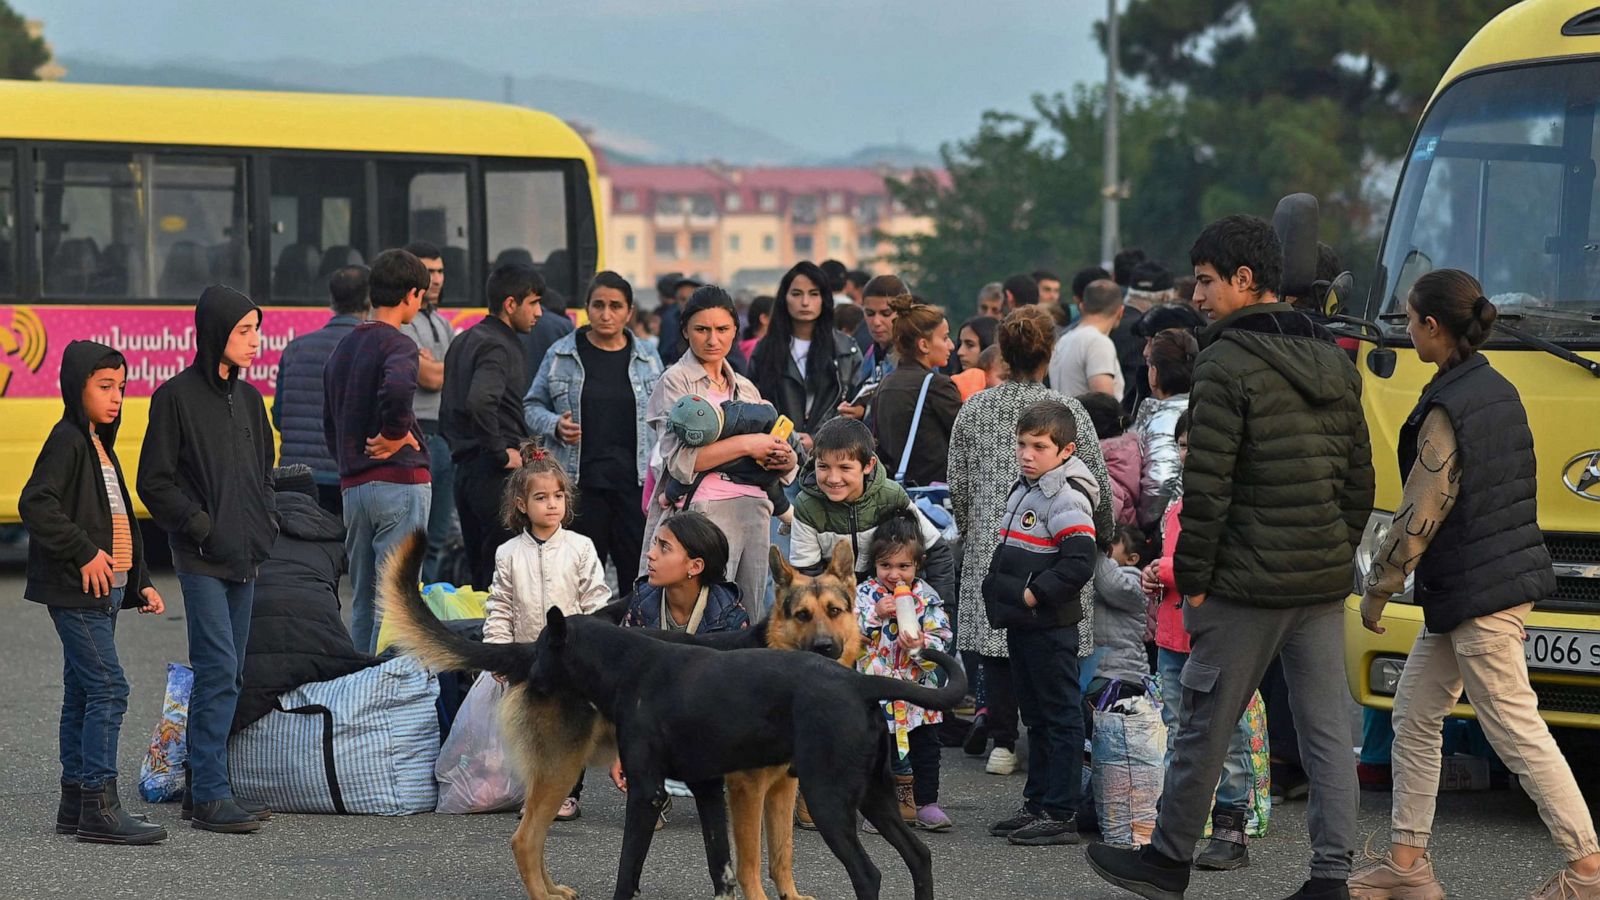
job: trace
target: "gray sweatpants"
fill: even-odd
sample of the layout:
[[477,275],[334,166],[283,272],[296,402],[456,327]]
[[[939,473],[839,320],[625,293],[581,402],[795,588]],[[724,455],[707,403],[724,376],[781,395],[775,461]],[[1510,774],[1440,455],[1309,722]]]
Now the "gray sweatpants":
[[1304,767],[1310,781],[1308,820],[1312,845],[1311,877],[1347,879],[1352,869],[1358,799],[1351,725],[1352,703],[1345,676],[1342,602],[1287,609],[1268,609],[1212,600],[1197,608],[1185,604],[1183,620],[1192,637],[1191,655],[1181,671],[1182,701],[1171,764],[1168,768],[1152,844],[1164,857],[1190,860],[1211,811],[1212,796],[1238,722],[1272,659],[1281,654]]

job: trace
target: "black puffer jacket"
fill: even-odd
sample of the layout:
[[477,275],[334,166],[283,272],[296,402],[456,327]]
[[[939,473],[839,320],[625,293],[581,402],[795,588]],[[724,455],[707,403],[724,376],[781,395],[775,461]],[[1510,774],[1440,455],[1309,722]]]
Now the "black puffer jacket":
[[193,364],[160,386],[153,394],[137,478],[137,490],[154,520],[169,535],[175,568],[180,572],[240,581],[254,577],[275,536],[275,515],[270,477],[274,456],[273,437],[261,394],[230,365],[225,378],[219,370],[231,332],[249,313],[262,314],[248,297],[228,287],[215,284],[204,291],[195,310],[196,355]]
[[[862,352],[853,339],[831,330],[833,342],[831,364],[802,375],[787,346],[777,347],[765,341],[756,347],[750,362],[752,378],[763,398],[771,402],[778,412],[789,417],[799,432],[814,433],[822,424],[838,415],[837,408],[847,388],[855,384],[862,361]],[[784,374],[780,379],[765,376],[764,357],[767,352],[780,352],[784,354]],[[808,411],[807,402],[808,388],[813,400]]]
[[1263,607],[1294,607],[1342,600],[1352,588],[1354,552],[1372,510],[1374,477],[1368,433],[1360,402],[1360,379],[1351,362],[1326,331],[1285,302],[1251,305],[1215,322],[1203,332],[1190,400],[1191,424],[1183,482],[1182,530],[1173,560],[1177,585],[1182,594]]
[[340,616],[338,582],[347,569],[344,547],[344,527],[339,519],[319,507],[309,495],[293,492],[278,492],[277,503],[282,525],[268,559],[261,565],[255,591],[243,684],[232,728],[240,730],[273,710],[279,695],[303,684],[335,679],[378,663],[377,659],[357,652]]

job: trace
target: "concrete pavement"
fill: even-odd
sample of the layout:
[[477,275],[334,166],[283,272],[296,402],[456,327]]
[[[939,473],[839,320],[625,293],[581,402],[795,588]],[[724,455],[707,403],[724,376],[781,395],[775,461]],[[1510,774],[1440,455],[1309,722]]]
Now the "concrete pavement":
[[[166,662],[185,659],[183,605],[170,573],[157,579],[171,612],[160,618],[124,613],[119,620],[119,647],[133,690],[120,748],[124,798],[130,807],[169,827],[172,838],[155,848],[120,848],[81,844],[51,832],[59,771],[55,760],[61,662],[58,642],[44,609],[21,599],[21,567],[0,569],[0,684],[0,733],[5,751],[0,754],[0,899],[64,896],[211,900],[215,898],[350,898],[439,897],[508,900],[524,896],[508,849],[515,815],[386,818],[279,815],[254,836],[225,836],[196,832],[178,821],[176,804],[151,807],[136,799],[137,771],[161,705]],[[1079,848],[1017,848],[986,835],[986,824],[1009,813],[1019,801],[1022,778],[985,775],[981,763],[953,749],[945,751],[943,805],[957,823],[955,831],[923,837],[933,851],[939,897],[1001,900],[1046,897],[1105,900],[1124,896],[1090,874]],[[1561,862],[1531,804],[1518,790],[1443,795],[1434,862],[1452,898],[1522,897]],[[555,826],[548,854],[556,878],[590,898],[610,896],[621,839],[622,800],[600,772],[588,778],[583,819]],[[1252,846],[1253,867],[1236,873],[1197,873],[1188,896],[1195,898],[1270,898],[1287,896],[1302,882],[1309,854],[1303,802],[1275,808],[1271,835]],[[709,897],[705,860],[692,810],[680,800],[667,830],[657,835],[644,875],[644,897]],[[822,899],[849,897],[848,880],[816,834],[797,833],[796,870],[800,887]],[[897,857],[879,837],[862,837],[884,877],[884,898],[910,898],[909,880]],[[1360,830],[1381,846],[1387,832],[1388,794],[1363,794]]]

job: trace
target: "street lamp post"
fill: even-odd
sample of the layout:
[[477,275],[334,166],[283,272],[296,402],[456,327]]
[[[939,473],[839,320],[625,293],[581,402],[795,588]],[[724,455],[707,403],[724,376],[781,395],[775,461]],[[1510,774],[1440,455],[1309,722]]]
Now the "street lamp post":
[[1109,269],[1118,248],[1119,214],[1118,204],[1120,191],[1118,168],[1118,91],[1117,84],[1118,62],[1118,23],[1117,0],[1108,0],[1108,14],[1106,34],[1107,44],[1106,102],[1104,142],[1103,215],[1101,248],[1102,264]]

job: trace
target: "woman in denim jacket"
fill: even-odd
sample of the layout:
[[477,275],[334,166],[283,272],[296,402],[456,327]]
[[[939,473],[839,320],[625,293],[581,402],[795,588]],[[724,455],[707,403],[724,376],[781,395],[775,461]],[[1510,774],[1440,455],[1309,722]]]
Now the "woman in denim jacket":
[[603,562],[608,556],[618,570],[619,584],[630,585],[636,579],[645,523],[642,492],[649,459],[656,441],[656,431],[644,423],[646,404],[661,377],[662,367],[655,350],[636,338],[627,327],[634,310],[631,284],[613,271],[598,272],[588,290],[585,305],[590,324],[558,340],[549,350],[524,400],[524,418],[533,435],[542,437],[575,485],[582,483],[573,530],[591,539]]

